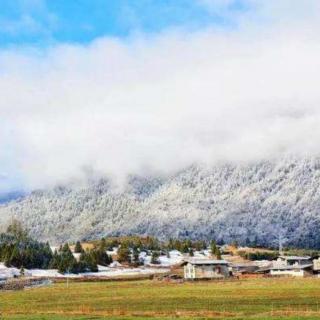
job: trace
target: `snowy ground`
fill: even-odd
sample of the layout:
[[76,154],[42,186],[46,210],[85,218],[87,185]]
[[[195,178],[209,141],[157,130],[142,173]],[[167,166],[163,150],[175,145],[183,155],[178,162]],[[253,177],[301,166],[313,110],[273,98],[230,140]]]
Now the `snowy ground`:
[[8,278],[11,278],[15,277],[20,276],[20,270],[19,270],[15,268],[8,268],[2,263],[0,263],[0,280],[4,280]]
[[[151,264],[151,255],[149,255],[145,252],[141,252],[139,256],[140,260],[145,266],[134,268],[126,268],[116,261],[115,261],[108,267],[99,266],[99,272],[95,272],[65,275],[61,274],[55,269],[46,270],[40,269],[35,269],[25,270],[25,275],[28,276],[38,277],[59,278],[67,277],[71,278],[90,277],[105,277],[134,276],[153,274],[165,273],[169,271],[171,266],[178,265],[185,260],[191,258],[188,254],[183,254],[176,250],[171,250],[168,255],[161,255],[159,258],[159,264],[155,265]],[[20,270],[16,268],[6,268],[3,263],[0,263],[0,280],[20,276]],[[208,258],[210,255],[208,249],[200,252],[196,251],[194,253],[194,258]],[[118,251],[115,247],[113,251],[108,251],[108,254],[114,254]],[[79,254],[73,254],[78,260],[79,258]]]
[[[57,278],[62,278],[67,277],[71,278],[92,277],[107,277],[132,276],[159,274],[167,272],[171,270],[167,268],[159,268],[141,267],[137,268],[111,267],[107,267],[99,266],[99,271],[97,272],[82,273],[76,274],[61,274],[55,269],[44,270],[42,269],[35,269],[25,270],[25,275],[28,276],[38,277]],[[5,267],[1,262],[0,265],[0,280],[9,279],[20,275],[20,270],[13,268],[9,268]]]
[[165,273],[171,270],[164,268],[158,268],[160,269],[152,268],[147,268],[143,267],[139,268],[125,268],[121,267],[116,268],[99,266],[99,272],[93,272],[74,274],[67,274],[63,275],[57,272],[58,271],[53,269],[49,270],[45,270],[35,269],[28,270],[32,276],[37,277],[57,277],[61,278],[66,277],[72,278],[91,277],[108,277],[113,278],[111,277],[128,276],[135,276],[153,274]]
[[[169,252],[169,256],[163,255],[159,256],[159,261],[160,263],[156,265],[159,266],[168,267],[180,264],[182,262],[187,259],[194,258],[209,258],[211,253],[207,250],[201,251],[195,251],[193,257],[190,257],[189,254],[183,254],[177,250],[173,250]],[[151,262],[151,255],[147,256],[145,252],[141,252],[139,256],[140,260],[146,265],[152,265]]]

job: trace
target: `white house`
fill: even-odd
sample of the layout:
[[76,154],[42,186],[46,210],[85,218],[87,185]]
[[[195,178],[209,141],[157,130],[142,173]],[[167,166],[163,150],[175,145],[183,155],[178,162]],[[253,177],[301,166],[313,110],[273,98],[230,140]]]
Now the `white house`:
[[307,256],[280,256],[277,260],[273,262],[272,266],[268,269],[270,276],[284,276],[303,277],[312,275],[313,271],[313,265],[311,257]]
[[278,256],[280,257],[275,261],[273,263],[274,266],[280,266],[299,265],[307,265],[312,264],[312,260],[311,257],[307,256],[282,256]]
[[229,277],[229,263],[224,260],[200,259],[191,259],[181,264],[184,266],[184,279],[219,279]]
[[273,276],[285,276],[302,277],[311,276],[313,273],[312,269],[313,265],[314,264],[309,264],[301,265],[295,264],[297,265],[278,266],[274,266],[270,268],[270,275]]

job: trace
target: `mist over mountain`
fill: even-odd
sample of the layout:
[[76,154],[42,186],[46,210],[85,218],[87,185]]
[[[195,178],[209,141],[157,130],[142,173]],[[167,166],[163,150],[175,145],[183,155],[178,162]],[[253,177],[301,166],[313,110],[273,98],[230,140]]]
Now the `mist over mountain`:
[[319,228],[320,224],[320,158],[313,157],[305,158],[293,158],[287,157],[280,160],[272,160],[246,164],[222,164],[210,167],[194,165],[167,177],[151,177],[131,176],[124,190],[114,189],[108,179],[92,179],[82,186],[76,185],[58,186],[47,190],[35,191],[21,199],[0,206],[0,222],[4,223],[13,216],[23,221],[34,236],[42,240],[49,240],[54,243],[82,239],[92,239],[104,236],[133,234],[158,236],[162,239],[172,237],[188,237],[196,239],[213,239],[226,242],[236,240],[242,244],[277,246],[279,239],[288,246],[319,248],[320,244]]

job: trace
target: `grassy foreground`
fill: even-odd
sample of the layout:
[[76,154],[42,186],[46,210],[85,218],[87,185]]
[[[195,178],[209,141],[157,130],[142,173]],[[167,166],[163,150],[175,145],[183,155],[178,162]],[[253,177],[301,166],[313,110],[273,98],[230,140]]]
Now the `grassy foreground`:
[[199,282],[179,284],[167,283],[147,280],[141,281],[100,282],[70,283],[68,289],[64,282],[47,287],[15,292],[0,292],[0,319],[20,319],[31,320],[50,319],[59,320],[72,319],[76,320],[93,319],[144,319],[148,318],[157,319],[171,319],[179,317],[179,319],[260,319],[320,319],[320,279],[264,279],[258,279],[211,282]]

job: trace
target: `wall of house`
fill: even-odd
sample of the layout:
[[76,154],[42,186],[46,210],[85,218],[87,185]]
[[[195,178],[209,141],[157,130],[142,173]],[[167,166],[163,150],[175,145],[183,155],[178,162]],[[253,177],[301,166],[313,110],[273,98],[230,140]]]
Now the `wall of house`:
[[229,277],[229,273],[228,266],[224,265],[195,265],[187,264],[184,268],[185,279],[189,279],[214,278]]
[[303,277],[307,275],[307,273],[303,270],[271,270],[270,273],[273,276],[288,276],[299,277]]
[[194,279],[195,277],[195,269],[193,265],[189,264],[188,264],[184,266],[184,278],[187,279]]
[[320,271],[320,259],[315,259],[317,260],[313,260],[313,267],[314,271]]

